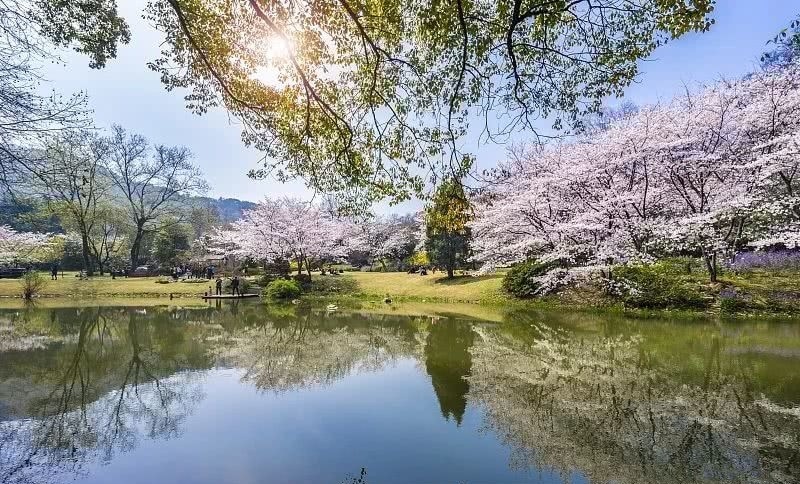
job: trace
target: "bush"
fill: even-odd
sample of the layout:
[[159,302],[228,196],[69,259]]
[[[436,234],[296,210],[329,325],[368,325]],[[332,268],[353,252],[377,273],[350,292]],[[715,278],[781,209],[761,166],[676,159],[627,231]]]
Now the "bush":
[[293,299],[298,297],[301,293],[301,289],[298,283],[292,280],[278,279],[269,283],[266,288],[266,295],[273,299]]
[[735,313],[749,309],[753,309],[753,298],[749,295],[740,293],[734,288],[729,288],[725,287],[720,291],[719,296],[720,310],[724,313]]
[[675,274],[675,267],[671,264],[658,263],[651,265],[620,266],[613,269],[612,274],[617,286],[628,288],[617,295],[628,305],[637,308],[653,309],[674,308],[688,308],[701,309],[707,307],[712,298],[705,298],[701,288]]
[[295,274],[292,278],[299,286],[304,289],[308,289],[311,285],[312,279],[309,274]]
[[541,276],[553,267],[552,264],[546,264],[535,261],[527,261],[515,265],[507,272],[502,281],[502,288],[507,292],[519,298],[529,298],[535,296],[540,287],[534,278]]
[[277,274],[271,273],[266,273],[257,280],[257,285],[264,287],[268,286],[272,282],[279,279],[283,279],[283,277]]
[[705,274],[707,269],[704,263],[701,259],[694,257],[669,257],[658,261],[658,271],[666,275],[671,275],[680,277],[695,274]]
[[339,276],[322,276],[313,278],[310,287],[310,292],[319,295],[351,294],[356,293],[358,289],[358,285],[355,279],[351,277]]
[[26,300],[30,300],[35,296],[46,286],[47,282],[45,278],[38,272],[30,271],[25,274],[22,279],[21,282],[23,292],[23,296]]
[[329,267],[338,273],[351,272],[358,272],[359,270],[360,269],[349,264],[336,264],[338,265],[333,265]]

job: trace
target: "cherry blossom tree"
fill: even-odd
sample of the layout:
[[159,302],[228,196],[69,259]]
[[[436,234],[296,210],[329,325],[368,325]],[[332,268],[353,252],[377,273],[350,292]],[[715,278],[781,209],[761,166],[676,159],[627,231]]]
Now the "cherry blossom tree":
[[37,262],[45,249],[50,245],[51,237],[47,234],[28,232],[19,232],[5,225],[0,225],[0,263],[5,264],[25,262]]
[[317,205],[290,198],[284,198],[275,200],[267,198],[251,210],[245,211],[242,218],[232,223],[229,228],[218,231],[211,239],[212,244],[232,254],[266,262],[272,262],[279,259],[297,261],[298,273],[305,267],[310,274],[312,261],[341,258],[346,254],[343,225]]
[[417,244],[418,223],[414,218],[400,217],[395,215],[387,216],[371,214],[363,217],[353,218],[342,224],[347,224],[349,234],[345,242],[349,251],[357,251],[365,254],[370,265],[379,262],[385,271],[387,260],[394,259],[397,263],[399,259],[403,259],[412,253]]
[[647,262],[666,255],[681,254],[700,256],[705,261],[711,282],[716,281],[718,258],[731,256],[748,244],[761,247],[776,244],[795,247],[800,229],[800,66],[796,64],[756,72],[735,81],[722,81],[692,90],[666,103],[618,112],[614,119],[576,136],[543,146],[522,148],[496,171],[499,175],[477,202],[476,219],[470,224],[475,236],[476,259],[487,269],[532,258],[555,263],[542,288],[554,288],[598,272],[602,275],[614,265]]

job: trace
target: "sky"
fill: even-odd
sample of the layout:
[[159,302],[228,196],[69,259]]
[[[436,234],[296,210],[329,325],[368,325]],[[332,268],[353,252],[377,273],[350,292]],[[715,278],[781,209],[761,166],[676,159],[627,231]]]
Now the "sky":
[[[89,69],[87,57],[65,51],[62,63],[45,66],[44,76],[50,81],[48,87],[64,94],[81,91],[88,93],[96,126],[105,128],[118,123],[131,132],[142,134],[156,144],[187,146],[195,154],[195,161],[204,172],[211,187],[208,196],[228,197],[257,201],[267,196],[276,197],[288,195],[308,199],[313,195],[300,180],[284,184],[274,180],[250,180],[247,171],[257,167],[261,154],[245,147],[240,138],[241,127],[220,108],[200,117],[185,109],[182,91],[166,92],[157,75],[146,67],[147,62],[156,59],[160,51],[161,34],[140,17],[147,0],[120,0],[119,10],[131,27],[132,37],[131,44],[120,46],[117,57],[101,70]],[[668,99],[689,85],[740,76],[754,69],[769,40],[800,13],[800,0],[718,0],[714,14],[715,24],[708,33],[686,35],[657,50],[652,57],[641,62],[641,73],[636,82],[626,92],[624,100],[641,105]],[[478,169],[491,168],[506,156],[507,145],[486,144],[476,148]],[[410,202],[391,208],[382,203],[376,210],[400,212],[418,209],[420,202]],[[524,141],[527,135],[521,132],[511,141]],[[622,100],[609,100],[609,105],[619,104]]]

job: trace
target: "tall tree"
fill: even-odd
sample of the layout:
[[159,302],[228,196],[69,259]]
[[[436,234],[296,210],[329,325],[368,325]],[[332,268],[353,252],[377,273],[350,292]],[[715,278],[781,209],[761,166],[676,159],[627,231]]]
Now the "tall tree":
[[107,193],[108,185],[102,174],[102,165],[109,153],[108,144],[101,138],[88,131],[80,130],[49,137],[40,162],[26,165],[26,170],[37,182],[37,191],[51,202],[52,209],[61,217],[66,226],[72,226],[81,238],[83,268],[89,276],[94,274],[94,267],[90,239],[99,215],[98,206],[102,197]]
[[89,244],[92,255],[101,276],[107,270],[114,270],[109,264],[119,265],[120,255],[127,245],[127,239],[126,235],[127,221],[124,216],[124,208],[108,201],[101,201],[98,205],[94,225],[89,234]]
[[187,204],[187,196],[203,192],[207,189],[207,185],[200,171],[191,161],[191,153],[186,147],[170,147],[158,145],[151,148],[147,140],[139,135],[126,133],[124,129],[114,125],[112,134],[108,140],[111,151],[111,155],[106,166],[111,179],[125,201],[129,220],[133,228],[133,235],[130,245],[130,263],[132,268],[138,265],[144,235],[155,230],[165,215],[170,215],[175,224],[184,221]]
[[431,205],[427,206],[425,218],[425,228],[426,236],[425,245],[430,261],[435,265],[446,269],[448,278],[453,278],[455,269],[459,266],[465,264],[470,253],[471,230],[468,225],[472,218],[472,208],[461,183],[455,179],[450,179],[439,187],[435,194]]
[[166,219],[155,233],[152,245],[152,255],[155,260],[163,266],[175,266],[191,247],[191,231],[189,227],[184,224],[174,222],[174,220]]
[[[482,128],[475,133],[490,138],[520,129],[535,130],[537,119],[548,118],[556,128],[567,126],[599,107],[602,98],[620,94],[637,77],[639,61],[673,38],[710,28],[714,0],[455,0],[441,3],[424,0],[379,0],[368,2],[345,0],[251,0],[233,3],[228,0],[155,0],[149,3],[147,17],[166,35],[163,56],[150,64],[168,88],[188,88],[187,107],[197,113],[222,104],[243,122],[243,140],[266,153],[263,167],[250,173],[257,178],[273,172],[280,177],[305,177],[315,190],[338,193],[345,207],[362,199],[389,196],[398,201],[423,192],[426,180],[450,176],[472,164],[473,158],[461,152],[459,140],[470,133],[470,122]],[[484,120],[496,109],[509,121],[497,128]]]

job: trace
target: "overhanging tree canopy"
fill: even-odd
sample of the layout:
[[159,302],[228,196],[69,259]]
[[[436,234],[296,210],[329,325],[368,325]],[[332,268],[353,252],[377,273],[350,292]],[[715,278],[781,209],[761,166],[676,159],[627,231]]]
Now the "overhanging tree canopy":
[[[168,88],[188,88],[187,106],[199,114],[219,104],[243,121],[243,140],[265,153],[263,168],[250,172],[255,178],[274,172],[280,177],[304,177],[314,189],[338,193],[344,201],[354,202],[388,196],[397,201],[422,192],[427,181],[464,173],[473,159],[461,149],[470,121],[481,121],[483,136],[493,137],[521,129],[534,129],[537,119],[546,118],[558,127],[574,124],[586,113],[597,108],[603,96],[620,95],[638,72],[637,62],[671,38],[710,28],[713,0],[454,0],[450,1],[394,0],[155,0],[148,4],[148,17],[167,37],[161,57],[150,64]],[[489,121],[489,112],[502,111],[499,125]]]

